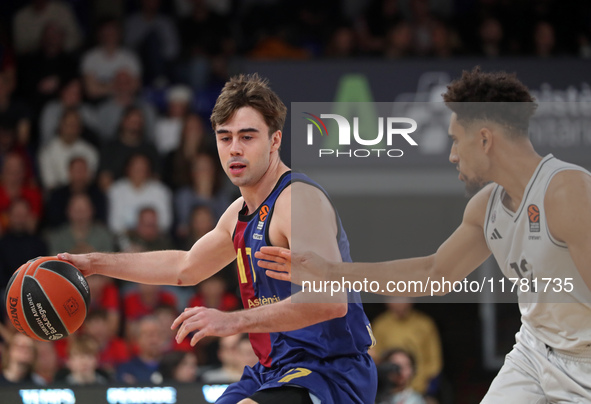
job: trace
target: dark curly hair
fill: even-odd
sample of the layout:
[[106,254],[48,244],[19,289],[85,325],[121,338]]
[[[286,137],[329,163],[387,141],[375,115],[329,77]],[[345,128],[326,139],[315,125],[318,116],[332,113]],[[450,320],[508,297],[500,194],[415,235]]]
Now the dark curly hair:
[[525,85],[517,79],[516,75],[501,71],[497,72],[482,72],[478,65],[471,71],[463,71],[461,78],[455,80],[447,86],[447,92],[442,94],[446,106],[456,113],[458,122],[468,123],[478,120],[490,120],[504,125],[509,129],[508,133],[518,136],[527,136],[528,132],[529,121],[537,107],[534,99]]

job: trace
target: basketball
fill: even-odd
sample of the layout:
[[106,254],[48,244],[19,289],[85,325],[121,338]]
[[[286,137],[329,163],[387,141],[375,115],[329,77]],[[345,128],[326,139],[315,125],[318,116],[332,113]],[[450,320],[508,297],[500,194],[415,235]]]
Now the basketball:
[[16,270],[9,281],[6,289],[5,302],[8,315],[12,323],[18,331],[30,337],[38,340],[53,341],[66,337],[78,329],[85,319],[90,302],[90,293],[88,284],[81,272],[71,263],[52,257],[40,257],[29,261]]

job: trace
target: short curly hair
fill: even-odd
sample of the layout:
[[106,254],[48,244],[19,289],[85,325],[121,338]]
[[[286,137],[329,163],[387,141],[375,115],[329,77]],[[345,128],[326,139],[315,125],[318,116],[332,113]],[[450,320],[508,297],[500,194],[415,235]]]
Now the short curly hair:
[[215,131],[218,125],[225,123],[231,118],[237,110],[243,107],[249,106],[261,113],[269,130],[269,135],[279,130],[282,130],[286,119],[287,109],[276,93],[271,90],[268,80],[261,78],[257,73],[246,75],[242,74],[231,78],[225,85],[214,106],[210,120]]
[[537,107],[535,100],[525,85],[517,79],[516,74],[510,74],[504,71],[494,72],[484,72],[477,66],[471,71],[463,71],[461,78],[455,80],[447,86],[447,92],[442,94],[446,106],[456,113],[458,121],[464,123],[482,119],[499,123],[511,128],[510,132],[519,136],[527,136],[528,132],[529,122]]

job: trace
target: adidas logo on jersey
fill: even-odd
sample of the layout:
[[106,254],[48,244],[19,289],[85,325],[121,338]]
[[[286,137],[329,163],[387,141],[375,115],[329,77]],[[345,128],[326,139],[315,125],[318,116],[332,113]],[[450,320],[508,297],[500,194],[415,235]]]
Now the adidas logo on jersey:
[[495,228],[490,238],[493,240],[500,239],[502,239],[502,237],[496,228]]

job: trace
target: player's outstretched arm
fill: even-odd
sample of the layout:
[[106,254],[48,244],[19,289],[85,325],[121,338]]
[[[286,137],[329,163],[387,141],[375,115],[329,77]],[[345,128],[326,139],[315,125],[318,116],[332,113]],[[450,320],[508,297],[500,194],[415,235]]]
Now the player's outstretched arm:
[[242,198],[238,198],[226,211],[214,229],[195,243],[190,251],[169,250],[140,253],[108,253],[72,254],[66,253],[58,254],[58,258],[70,261],[86,276],[98,274],[139,283],[167,285],[193,285],[207,278],[232,262],[235,258],[232,240],[232,232],[235,225],[237,215],[242,203]]
[[[342,263],[329,261],[311,251],[295,252],[276,247],[268,247],[255,254],[260,266],[269,270],[266,275],[276,279],[289,280],[296,283],[306,280],[339,281],[343,279],[352,282],[377,281],[384,286],[389,282],[408,282],[415,281],[424,282],[436,280],[460,281],[481,264],[490,254],[484,235],[483,229],[487,203],[493,186],[489,185],[472,198],[466,207],[462,223],[456,230],[440,247],[435,254],[429,256],[374,263]],[[424,294],[418,291],[402,293],[398,292],[389,293],[387,287],[381,287],[381,293],[387,295],[398,295],[419,296]],[[425,289],[427,295],[431,293]]]
[[[279,302],[245,310],[227,313],[201,307],[188,308],[174,322],[172,328],[178,328],[177,341],[184,339],[188,334],[195,331],[190,344],[194,344],[206,336],[223,336],[243,332],[255,333],[291,331],[335,318],[344,316],[347,312],[346,295],[332,296],[325,300],[331,303],[293,304],[290,297]],[[313,251],[332,261],[340,261],[341,257],[336,238],[337,232],[336,217],[332,206],[322,191],[303,183],[295,183],[284,191],[277,201],[271,223],[270,237],[274,244],[289,246],[296,245],[300,248]],[[292,231],[292,216],[298,219],[298,227],[310,230],[304,233],[300,231]],[[315,300],[322,298],[315,294]]]
[[549,231],[556,240],[566,243],[571,257],[587,287],[591,290],[591,240],[591,176],[583,172],[570,170],[557,173],[554,177],[547,188],[544,204]]

